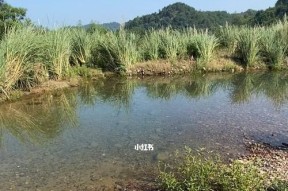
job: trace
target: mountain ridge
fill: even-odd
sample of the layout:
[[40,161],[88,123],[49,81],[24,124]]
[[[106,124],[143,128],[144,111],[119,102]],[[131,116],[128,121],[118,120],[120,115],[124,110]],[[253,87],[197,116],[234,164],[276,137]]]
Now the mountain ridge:
[[137,17],[125,23],[125,28],[131,30],[138,31],[145,30],[153,28],[155,29],[164,28],[169,26],[176,29],[188,27],[205,28],[213,29],[214,28],[225,25],[227,22],[233,25],[267,25],[272,23],[277,20],[282,19],[284,15],[288,13],[288,0],[278,0],[275,5],[275,7],[269,8],[265,10],[256,10],[248,9],[247,11],[239,13],[229,13],[226,11],[200,11],[184,3],[178,2],[167,6],[163,8],[158,12],[153,13],[149,14],[139,17]]

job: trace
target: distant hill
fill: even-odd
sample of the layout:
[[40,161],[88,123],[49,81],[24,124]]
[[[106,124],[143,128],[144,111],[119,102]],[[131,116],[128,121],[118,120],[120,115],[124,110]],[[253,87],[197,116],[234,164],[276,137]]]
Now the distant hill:
[[197,28],[214,28],[220,25],[225,25],[226,22],[233,23],[239,23],[243,24],[249,22],[247,21],[254,17],[257,12],[253,10],[249,10],[243,13],[231,14],[225,11],[198,11],[194,8],[187,5],[183,3],[175,3],[164,8],[157,13],[155,13],[136,18],[130,21],[125,24],[125,28],[135,30],[139,30],[153,28],[160,28],[170,26],[174,28],[181,28],[191,26],[191,27],[195,26]]
[[118,30],[119,28],[120,30],[120,24],[116,22],[109,22],[111,23],[107,23],[99,24],[93,23],[81,26],[86,29],[89,29],[93,27],[99,28],[97,27],[102,27],[109,30],[114,31]]
[[146,30],[152,28],[157,29],[170,26],[173,28],[195,27],[198,28],[207,28],[212,29],[221,25],[223,26],[227,22],[231,24],[238,25],[265,25],[273,23],[277,20],[282,19],[284,15],[288,13],[288,0],[278,0],[274,7],[263,10],[258,11],[250,9],[244,12],[240,13],[229,13],[225,11],[199,11],[194,8],[183,3],[175,3],[164,8],[157,13],[154,13],[140,17],[136,17],[135,19],[129,21],[125,24],[125,28],[130,30],[139,31]]
[[274,7],[271,7],[265,10],[258,11],[252,21],[252,24],[257,25],[268,25],[273,23],[278,20],[283,18],[284,16],[288,14],[288,0],[278,0],[275,5]]
[[120,29],[120,24],[116,22],[112,22],[108,23],[105,23],[101,24],[102,26],[110,30],[115,31],[119,29]]

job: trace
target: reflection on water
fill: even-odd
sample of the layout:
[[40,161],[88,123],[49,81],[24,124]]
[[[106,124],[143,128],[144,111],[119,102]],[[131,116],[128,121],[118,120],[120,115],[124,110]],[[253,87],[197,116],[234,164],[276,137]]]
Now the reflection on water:
[[4,138],[5,134],[11,135],[21,142],[23,143],[27,142],[40,143],[48,139],[53,138],[60,134],[63,130],[63,127],[71,124],[72,125],[77,126],[76,115],[76,92],[69,92],[60,91],[56,92],[58,93],[42,95],[41,97],[33,98],[14,103],[5,103],[0,106],[0,119],[1,141],[1,145],[3,145]]
[[[279,146],[288,139],[287,119],[288,109],[288,73],[274,73],[235,74],[217,74],[176,77],[145,77],[145,79],[113,77],[101,80],[83,82],[79,89],[63,90],[35,97],[28,97],[18,102],[1,104],[0,109],[0,186],[0,190],[70,190],[87,190],[100,189],[102,185],[112,185],[117,181],[152,181],[158,160],[167,160],[172,152],[187,145],[194,148],[205,147],[216,152],[221,153],[223,157],[232,157],[245,151],[243,144],[243,138],[247,137]],[[154,145],[154,151],[148,152],[135,151],[134,146],[141,143]]]

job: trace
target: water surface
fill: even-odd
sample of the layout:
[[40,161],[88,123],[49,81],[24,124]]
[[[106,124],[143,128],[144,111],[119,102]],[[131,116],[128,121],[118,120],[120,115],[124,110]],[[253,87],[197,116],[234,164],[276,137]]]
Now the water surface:
[[[186,146],[194,148],[205,148],[221,154],[223,158],[234,157],[245,152],[244,139],[250,139],[279,146],[284,142],[288,143],[288,103],[288,73],[276,73],[230,74],[217,74],[177,77],[151,77],[126,79],[113,77],[98,81],[85,82],[78,88],[52,92],[39,96],[30,96],[18,102],[1,104],[0,112],[0,190],[96,190],[113,188],[116,182],[150,182],[154,180],[157,169],[157,161],[169,159],[175,150],[182,149]],[[135,144],[153,144],[154,150],[145,152],[134,150]]]

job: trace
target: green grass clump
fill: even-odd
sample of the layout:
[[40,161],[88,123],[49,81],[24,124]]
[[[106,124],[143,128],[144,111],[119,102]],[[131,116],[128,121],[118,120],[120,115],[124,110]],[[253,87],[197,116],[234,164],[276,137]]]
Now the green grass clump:
[[43,38],[45,41],[46,51],[45,49],[46,56],[44,60],[43,60],[47,66],[51,78],[58,79],[60,79],[66,76],[69,71],[70,67],[70,63],[69,61],[71,53],[71,34],[69,29],[60,29],[53,31],[49,31],[44,34],[43,33]]
[[215,48],[219,45],[218,40],[214,35],[210,35],[209,36],[208,31],[204,32],[202,32],[196,35],[195,36],[193,41],[194,43],[196,57],[198,66],[205,66],[209,64],[209,63],[212,59],[214,54]]
[[91,60],[91,55],[92,43],[91,34],[87,32],[83,29],[77,29],[79,28],[75,29],[71,29],[72,34],[71,51],[71,55],[70,59],[73,64],[82,66],[83,65],[88,65]]
[[284,62],[286,56],[287,46],[283,36],[283,32],[284,26],[279,23],[278,24],[272,27],[266,27],[262,29],[261,34],[261,50],[262,56],[264,60],[270,68],[274,69],[278,69],[281,68]]
[[265,175],[260,174],[257,167],[250,163],[244,163],[236,161],[230,164],[225,164],[216,157],[205,157],[202,154],[198,155],[193,155],[191,149],[187,149],[183,160],[180,164],[177,160],[178,165],[176,167],[164,168],[164,170],[161,170],[159,178],[161,186],[164,190],[175,191],[183,191],[187,190],[192,191],[240,191],[265,190],[266,183],[265,180]]
[[140,54],[138,50],[138,37],[133,33],[128,32],[122,29],[116,33],[112,32],[106,33],[104,37],[99,42],[99,46],[93,50],[93,56],[95,61],[98,66],[106,70],[115,71],[124,71],[137,62],[140,61]]
[[161,37],[158,31],[154,30],[149,30],[151,31],[146,32],[142,41],[143,44],[142,45],[143,56],[144,60],[156,60],[161,58],[162,57],[160,49],[161,49],[162,42]]
[[279,68],[283,65],[285,58],[285,54],[287,49],[287,45],[286,44],[281,37],[281,35],[279,31],[274,29],[275,28],[265,28],[261,33],[261,50],[264,60],[268,65],[269,67],[274,68]]
[[161,47],[161,51],[163,56],[163,58],[167,59],[173,62],[177,60],[179,55],[180,55],[184,54],[181,51],[183,47],[181,41],[181,37],[179,32],[172,29],[168,27],[168,28],[160,30],[159,29],[159,34],[161,38],[162,43]]
[[47,77],[46,75],[45,66],[40,62],[39,58],[43,57],[43,52],[40,50],[45,50],[43,44],[39,43],[41,39],[38,32],[31,27],[16,29],[11,29],[8,33],[0,43],[0,92],[6,92],[14,88],[28,88],[32,86],[39,81],[41,77]]
[[258,28],[252,28],[244,27],[246,28],[241,28],[238,35],[236,36],[237,38],[236,54],[241,60],[245,67],[252,67],[256,66],[260,58],[259,51],[260,53],[260,36],[259,32],[260,32]]
[[268,191],[288,191],[288,182],[282,181],[275,181],[270,187]]
[[225,26],[226,27],[220,27],[219,36],[219,38],[218,36],[221,45],[227,48],[229,54],[233,54],[235,51],[237,44],[237,39],[239,28],[234,26],[229,26],[227,22]]

